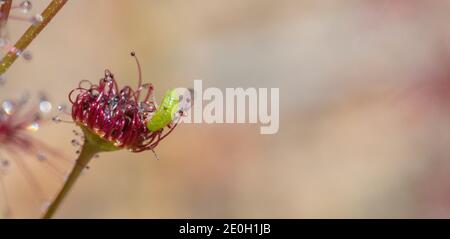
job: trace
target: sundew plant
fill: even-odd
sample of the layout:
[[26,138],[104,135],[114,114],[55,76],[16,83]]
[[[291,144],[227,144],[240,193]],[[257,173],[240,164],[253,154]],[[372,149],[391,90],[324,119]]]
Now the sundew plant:
[[[50,120],[56,123],[64,122],[73,124],[80,128],[82,133],[75,132],[79,139],[73,139],[72,144],[79,146],[78,158],[74,160],[68,158],[31,135],[31,132],[38,130],[41,125],[50,119],[46,116],[52,108],[52,104],[44,92],[30,92],[40,97],[37,102],[32,103],[28,94],[20,96],[16,99],[2,99],[0,114],[0,183],[3,209],[0,216],[6,218],[14,216],[14,211],[11,207],[4,181],[11,163],[17,165],[43,205],[42,218],[52,218],[58,208],[92,158],[96,157],[99,153],[124,149],[137,153],[144,151],[151,151],[156,154],[154,150],[162,140],[174,130],[186,110],[183,106],[190,102],[190,98],[179,94],[174,90],[168,90],[158,106],[154,96],[154,88],[152,84],[143,82],[140,64],[135,52],[130,53],[135,60],[138,70],[137,87],[122,86],[110,70],[104,70],[104,76],[97,84],[84,79],[67,94],[70,107],[58,106],[60,113],[71,117],[71,121],[59,116],[55,116]],[[6,73],[8,69],[19,56],[29,61],[32,55],[25,49],[41,32],[52,20],[69,0],[52,0],[42,13],[28,16],[32,8],[32,1],[1,0],[0,21],[1,33],[0,43],[5,52],[0,64],[0,77],[2,85],[7,83]],[[62,185],[58,193],[50,200],[46,200],[39,188],[39,184],[33,173],[33,168],[28,166],[20,157],[24,153],[42,161],[54,170],[58,170],[54,162],[62,159],[71,165],[71,171],[62,181]],[[12,45],[7,37],[8,24],[9,20],[19,20],[31,24],[25,33]]]

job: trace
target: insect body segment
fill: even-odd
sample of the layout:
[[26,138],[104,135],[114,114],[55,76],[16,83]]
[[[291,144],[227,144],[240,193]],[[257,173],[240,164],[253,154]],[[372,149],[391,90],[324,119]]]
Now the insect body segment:
[[176,90],[170,90],[166,92],[166,93],[160,106],[155,113],[152,118],[148,123],[147,121],[147,127],[150,131],[155,132],[160,130],[171,123],[179,109],[179,96]]

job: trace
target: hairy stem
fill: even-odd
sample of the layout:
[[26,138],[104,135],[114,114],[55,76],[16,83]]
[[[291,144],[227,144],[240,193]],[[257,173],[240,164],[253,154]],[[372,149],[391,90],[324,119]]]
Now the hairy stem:
[[73,169],[69,175],[66,181],[61,190],[58,194],[45,213],[42,218],[44,219],[48,219],[52,218],[54,214],[61,204],[64,199],[79,177],[80,175],[94,155],[100,151],[99,147],[90,140],[85,140],[79,156]]
[[0,64],[0,75],[4,74],[17,58],[18,56],[17,52],[23,52],[26,48],[35,38],[47,25],[58,12],[65,4],[69,0],[52,0],[45,10],[41,13],[42,21],[31,25],[15,44],[14,46],[16,50],[14,51],[9,51],[3,58]]

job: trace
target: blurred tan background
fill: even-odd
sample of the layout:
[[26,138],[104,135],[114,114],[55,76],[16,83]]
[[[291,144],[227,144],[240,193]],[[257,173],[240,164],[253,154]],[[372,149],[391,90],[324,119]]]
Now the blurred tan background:
[[[34,92],[41,90],[47,92],[54,104],[67,103],[68,92],[82,79],[98,81],[106,67],[114,73],[120,84],[137,85],[137,69],[128,52],[135,49],[142,63],[144,80],[155,84],[158,100],[166,90],[175,86],[191,87],[194,79],[203,79],[205,87],[280,87],[280,132],[274,135],[259,135],[259,125],[201,124],[183,124],[156,149],[161,161],[156,161],[151,152],[136,154],[125,152],[105,153],[91,163],[91,168],[79,181],[57,214],[61,218],[347,218],[450,217],[449,147],[450,63],[450,1],[362,0],[337,1],[263,0],[131,0],[78,0],[70,1],[28,49],[33,53],[33,61],[18,60],[7,73],[8,83],[0,89],[2,98],[15,97],[24,91]],[[39,217],[41,205],[20,175],[7,179],[14,217]],[[72,158],[77,157],[71,144],[73,125],[48,123],[36,135]],[[50,199],[62,182],[37,164],[30,161]],[[26,23],[10,22],[9,29],[11,39],[16,39],[27,27]],[[40,12],[49,1],[35,1],[33,12]]]

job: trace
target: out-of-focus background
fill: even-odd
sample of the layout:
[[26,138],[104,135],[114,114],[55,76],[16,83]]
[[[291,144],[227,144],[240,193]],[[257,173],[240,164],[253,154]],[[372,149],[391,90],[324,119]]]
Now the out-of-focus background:
[[[450,1],[386,0],[373,1],[227,0],[131,0],[78,0],[69,2],[28,49],[33,53],[33,61],[18,60],[7,73],[8,83],[0,89],[1,98],[16,97],[23,92],[46,91],[54,105],[68,103],[67,94],[83,79],[95,81],[102,77],[105,68],[111,69],[121,84],[137,85],[137,69],[128,52],[135,49],[142,64],[144,80],[155,84],[158,100],[166,90],[175,86],[191,87],[194,79],[203,79],[205,87],[280,87],[280,131],[274,135],[259,135],[259,125],[245,124],[183,124],[156,149],[161,160],[157,161],[151,152],[136,154],[124,151],[103,154],[91,163],[90,168],[80,179],[57,214],[61,218],[385,218],[450,217],[450,117]],[[18,172],[6,179],[14,217],[39,217],[42,204]],[[75,149],[71,144],[73,125],[48,123],[35,135],[71,158],[76,158]],[[52,198],[61,184],[60,179],[35,162],[30,162],[48,198]],[[20,22],[9,22],[10,39],[17,39],[29,24]],[[39,13],[49,1],[33,1],[35,13]]]

